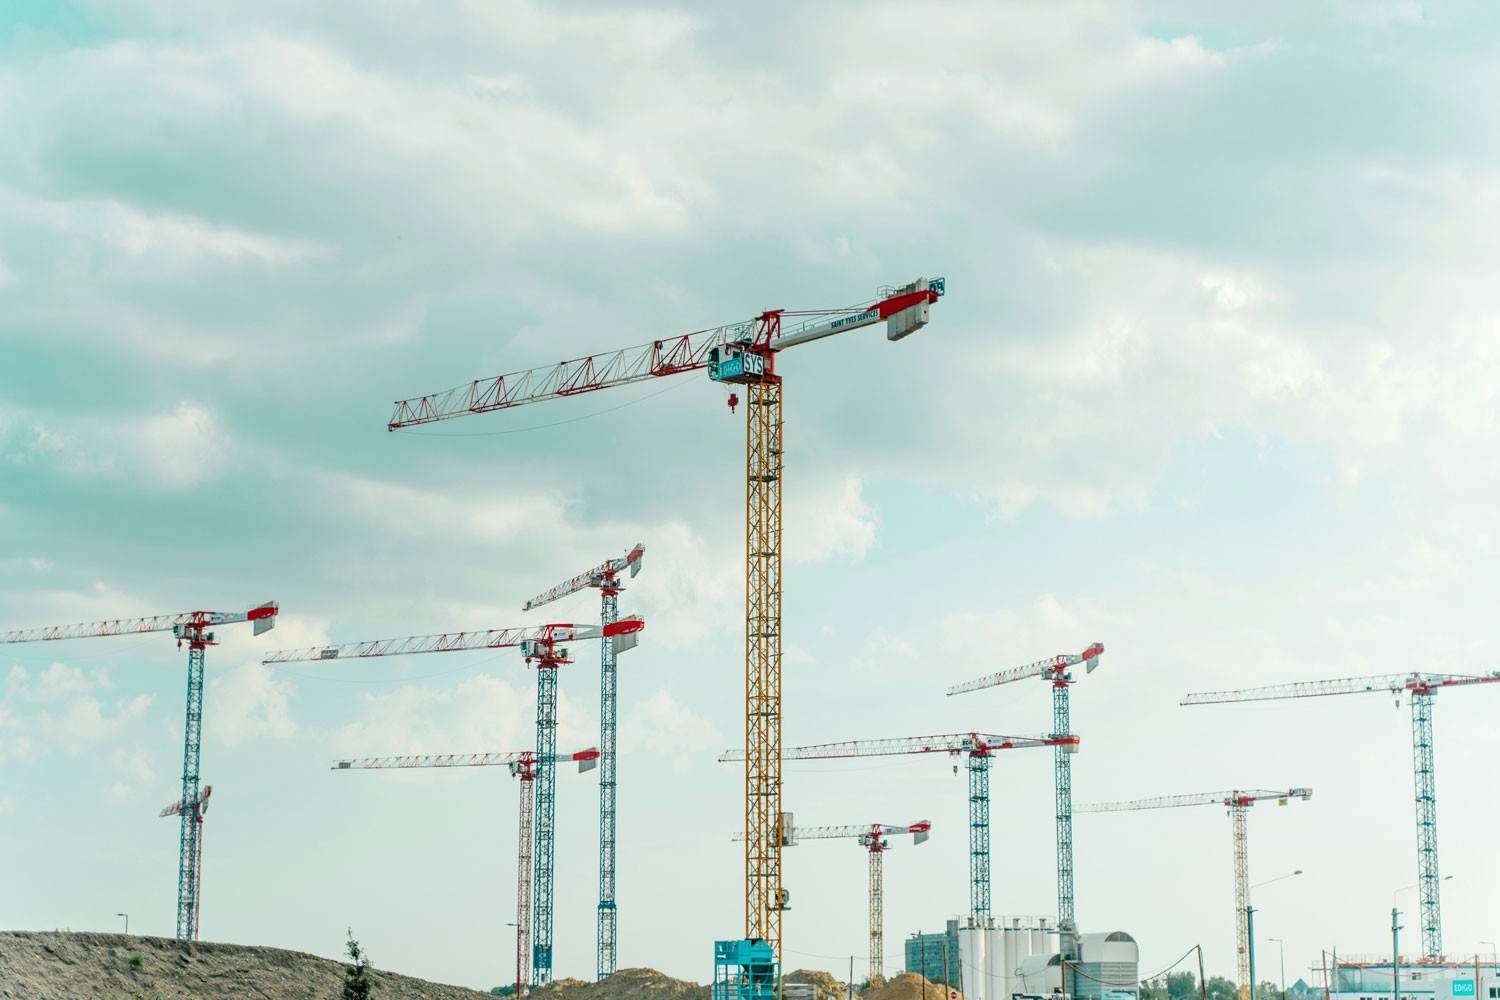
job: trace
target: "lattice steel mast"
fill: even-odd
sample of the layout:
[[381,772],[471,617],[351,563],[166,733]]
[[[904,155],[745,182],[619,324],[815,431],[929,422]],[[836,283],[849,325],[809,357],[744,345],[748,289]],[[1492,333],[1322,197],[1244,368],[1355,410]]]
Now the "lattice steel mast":
[[[202,906],[201,886],[202,882],[203,830],[204,815],[212,792],[212,786],[204,786],[198,799],[191,803],[179,800],[163,808],[159,813],[160,817],[177,816],[191,817],[194,828],[193,846],[194,854],[191,869],[191,884],[188,889],[190,904],[185,908],[191,921],[184,934],[179,930],[179,937],[190,940],[198,940]],[[179,894],[179,920],[181,920],[184,908]]]
[[492,648],[518,647],[526,661],[537,667],[536,757],[534,831],[531,983],[534,987],[551,981],[552,957],[556,741],[556,669],[572,661],[567,651],[556,644],[570,640],[619,639],[618,649],[633,647],[635,634],[645,626],[641,619],[631,616],[608,626],[557,624],[526,628],[450,633],[279,651],[262,660],[268,664],[308,660],[325,660]]
[[[278,607],[274,601],[241,612],[209,612],[203,611],[18,630],[3,634],[0,641],[14,643],[171,631],[181,647],[185,641],[189,648],[181,804],[200,803],[199,790],[205,649],[216,643],[209,627],[251,621],[255,636],[274,628]],[[183,940],[196,939],[199,925],[198,900],[199,881],[198,868],[201,861],[200,824],[194,808],[181,808],[177,894],[176,937]]]
[[1478,675],[1462,675],[1419,672],[1293,683],[1230,691],[1190,693],[1182,701],[1183,706],[1261,700],[1277,700],[1361,693],[1391,693],[1398,703],[1403,691],[1410,696],[1412,715],[1413,768],[1420,907],[1424,960],[1434,963],[1442,959],[1441,886],[1437,840],[1435,768],[1432,699],[1439,689],[1500,682],[1500,670]]
[[[889,340],[898,340],[927,325],[930,307],[946,291],[943,279],[920,279],[906,286],[881,290],[881,299],[863,307],[797,312],[770,310],[750,320],[656,341],[642,346],[480,380],[444,391],[397,402],[388,430],[568,396],[697,369],[707,369],[712,380],[746,386],[750,414],[747,421],[746,615],[746,941],[716,952],[716,956],[744,951],[739,945],[769,943],[774,956],[780,957],[781,916],[787,897],[780,880],[780,837],[771,836],[780,824],[781,628],[781,377],[774,372],[777,353],[790,347],[884,321]],[[741,987],[737,996],[760,995],[764,987]],[[802,324],[784,330],[783,318],[802,317]],[[765,967],[759,952],[753,962],[758,970]],[[731,409],[739,402],[731,393]]]
[[[529,991],[531,974],[533,896],[532,889],[534,784],[537,776],[538,753],[529,750],[516,752],[433,755],[391,756],[336,760],[332,770],[438,768],[476,766],[507,766],[512,777],[517,778],[520,784],[518,816],[516,946],[516,996],[524,995]],[[593,769],[600,755],[597,747],[551,758],[547,763],[555,765],[557,761],[576,761],[580,772]]]
[[[596,978],[601,980],[614,973],[617,966],[616,837],[616,746],[618,687],[615,642],[601,642],[601,728],[599,789],[600,793],[600,885],[597,915]],[[618,595],[624,588],[621,577],[627,568],[632,579],[641,569],[644,546],[639,543],[622,558],[610,560],[529,600],[522,610],[531,610],[587,588],[598,589],[601,597],[601,627],[607,627],[618,620]]]
[[[1058,743],[1054,752],[1055,817],[1058,918],[1060,948],[1064,962],[1064,992],[1070,992],[1065,976],[1070,964],[1079,961],[1077,924],[1075,914],[1073,824],[1071,773],[1072,758],[1077,749],[1077,743]],[[1051,684],[1053,705],[1053,738],[1060,738],[1071,735],[1069,688],[1073,681],[1071,667],[1083,664],[1089,674],[1096,668],[1104,648],[1102,643],[1095,642],[1080,654],[1063,654],[1021,667],[1005,670],[949,688],[948,696],[978,690],[1032,677],[1039,677]]]
[[1234,890],[1236,906],[1236,953],[1240,1000],[1250,1000],[1252,984],[1249,956],[1249,892],[1246,811],[1258,801],[1276,800],[1283,806],[1293,798],[1307,800],[1312,795],[1311,788],[1293,788],[1285,791],[1255,790],[1190,794],[1155,798],[1097,803],[1078,807],[1077,811],[1085,813],[1141,810],[1202,805],[1224,805],[1231,816],[1234,860]]
[[[889,824],[875,824],[811,827],[793,827],[784,831],[789,847],[805,839],[854,839],[867,850],[869,857],[868,896],[869,949],[869,982],[873,987],[883,980],[883,855],[890,847],[887,835],[912,834],[914,846],[929,840],[931,822],[923,820],[904,826]],[[735,834],[732,840],[743,841],[744,834]]]
[[[989,763],[992,755],[1002,750],[1070,745],[1076,748],[1079,741],[1076,735],[1058,738],[1050,736],[1019,737],[972,733],[959,733],[934,736],[852,741],[789,748],[784,754],[785,759],[828,759],[937,753],[967,757],[969,825],[969,884],[971,921],[978,922],[989,915],[991,892],[989,857],[990,839]],[[743,751],[730,749],[719,756],[721,762],[745,760]]]

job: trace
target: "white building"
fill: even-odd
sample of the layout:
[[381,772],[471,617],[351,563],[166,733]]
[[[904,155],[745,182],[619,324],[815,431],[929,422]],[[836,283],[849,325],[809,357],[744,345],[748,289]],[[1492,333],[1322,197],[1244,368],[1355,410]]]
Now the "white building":
[[[963,980],[959,987],[969,1000],[1010,1000],[1021,995],[1048,996],[1063,991],[1058,932],[1046,917],[997,917],[980,926],[960,926],[958,932]],[[1124,932],[1079,935],[1080,960],[1069,976],[1068,992],[1074,996],[1103,1000],[1134,1000],[1138,994],[1138,949],[1134,939]]]
[[[1399,996],[1413,1000],[1500,1000],[1500,965],[1475,961],[1467,963],[1400,965]],[[1396,986],[1392,962],[1340,960],[1329,991],[1330,1000],[1394,1000]]]

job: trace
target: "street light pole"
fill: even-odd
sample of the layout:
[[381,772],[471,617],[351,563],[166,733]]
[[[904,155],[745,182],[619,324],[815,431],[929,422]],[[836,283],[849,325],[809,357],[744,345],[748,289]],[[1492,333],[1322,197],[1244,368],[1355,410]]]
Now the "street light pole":
[[1392,936],[1393,962],[1393,1000],[1400,1000],[1400,974],[1398,934],[1400,927],[1398,923],[1398,910],[1393,905],[1391,926]]
[[1280,980],[1281,982],[1281,1000],[1287,1000],[1285,977],[1284,954],[1284,941],[1279,938],[1268,938],[1268,940],[1277,942],[1279,947]]
[[128,923],[129,919],[129,915],[126,913],[117,913],[116,915],[124,918],[125,924],[124,934],[127,936],[129,935]]
[[[1253,918],[1254,910],[1253,906],[1246,905],[1249,977],[1249,1000],[1256,1000],[1255,955]],[[1250,886],[1246,894],[1253,889],[1302,874],[1303,870],[1299,869],[1290,873]],[[1283,963],[1283,995],[1284,993],[1284,961]]]
[[1488,941],[1480,941],[1479,945],[1490,945],[1492,952],[1492,959],[1491,964],[1493,965],[1500,964],[1497,960],[1496,949],[1496,943]]
[[1249,1000],[1255,1000],[1256,992],[1256,982],[1254,936],[1254,925],[1253,916],[1255,911],[1253,906],[1247,906],[1246,910],[1247,916],[1248,958],[1250,982],[1249,987]]

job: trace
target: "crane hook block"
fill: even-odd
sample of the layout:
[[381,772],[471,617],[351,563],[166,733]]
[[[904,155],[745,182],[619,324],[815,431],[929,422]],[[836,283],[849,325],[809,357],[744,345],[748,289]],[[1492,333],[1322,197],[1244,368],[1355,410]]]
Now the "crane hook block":
[[727,404],[732,414],[736,412],[736,408],[739,402],[739,398],[736,392],[731,392],[727,400]]

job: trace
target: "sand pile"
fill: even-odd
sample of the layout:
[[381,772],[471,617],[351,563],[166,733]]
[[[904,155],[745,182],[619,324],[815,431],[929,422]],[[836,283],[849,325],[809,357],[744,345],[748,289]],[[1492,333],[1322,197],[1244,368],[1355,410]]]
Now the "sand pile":
[[[251,998],[334,1000],[341,995],[345,966],[338,962],[284,949],[114,934],[59,932],[0,932],[0,997],[15,1000],[81,1000],[85,998],[150,998],[154,1000],[245,1000]],[[380,1000],[492,1000],[485,993],[437,984],[373,969],[374,996]]]
[[575,979],[560,979],[531,991],[528,995],[536,1000],[710,1000],[710,986],[675,979],[653,969],[645,968],[620,969],[603,982],[587,982]]
[[783,976],[783,983],[809,984],[816,987],[816,1000],[845,1000],[847,993],[846,985],[824,970],[810,970],[802,969]]
[[[944,1000],[950,995],[941,984],[933,983],[917,973],[903,972],[888,981],[886,985],[868,990],[861,994],[861,1000]],[[959,1000],[963,1000],[962,994],[958,994]]]

